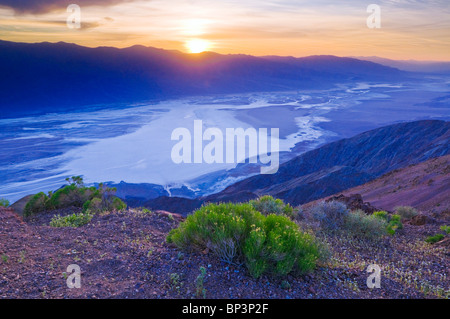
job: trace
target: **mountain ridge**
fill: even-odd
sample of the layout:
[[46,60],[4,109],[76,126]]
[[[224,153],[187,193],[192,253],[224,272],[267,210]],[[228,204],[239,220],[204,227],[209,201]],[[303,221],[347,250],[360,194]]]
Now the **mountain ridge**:
[[254,92],[330,88],[336,84],[351,81],[378,81],[387,80],[391,82],[409,77],[409,73],[371,62],[354,59],[329,56],[315,56],[303,58],[271,58],[246,55],[223,55],[212,52],[193,54],[136,45],[128,48],[101,47],[91,48],[65,42],[19,43],[0,40],[0,70],[7,75],[0,79],[0,101],[2,117],[20,116],[81,109],[93,107],[118,106],[190,96],[221,94],[233,94]]
[[[424,120],[390,125],[359,134],[354,137],[336,141],[305,153],[281,165],[277,173],[270,175],[257,175],[236,183],[218,194],[208,196],[206,200],[229,199],[233,198],[232,194],[243,190],[253,192],[256,196],[265,193],[284,199],[292,204],[296,205],[335,193],[368,181],[392,170],[421,162],[431,158],[450,154],[450,122],[435,120]],[[313,173],[323,173],[323,177],[310,179],[303,182],[302,178]],[[299,195],[300,191],[311,195]],[[327,186],[325,191],[321,191],[325,185]],[[298,178],[297,183],[291,180]],[[328,180],[324,185],[320,183]],[[390,141],[385,140],[390,137]]]
[[302,154],[280,165],[278,172],[272,175],[256,175],[242,180],[229,186],[222,191],[208,196],[192,199],[164,196],[148,200],[142,204],[148,208],[169,210],[178,213],[185,214],[207,202],[242,202],[267,194],[281,199],[293,205],[298,205],[329,196],[371,181],[391,171],[450,154],[450,122],[437,120],[424,120],[395,124],[364,132],[353,137],[332,142]]

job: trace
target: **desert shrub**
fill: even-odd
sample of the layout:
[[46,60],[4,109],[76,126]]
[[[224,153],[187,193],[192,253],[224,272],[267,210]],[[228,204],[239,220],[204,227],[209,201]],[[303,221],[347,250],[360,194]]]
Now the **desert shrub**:
[[301,232],[298,225],[285,216],[272,214],[265,216],[256,210],[251,203],[239,204],[210,204],[202,207],[191,215],[177,228],[172,230],[166,240],[175,244],[182,249],[196,249],[201,250],[208,248],[223,261],[236,264],[245,264],[251,275],[257,278],[266,273],[277,275],[285,275],[293,271],[304,273],[313,269],[321,256],[319,245],[311,235]]
[[11,203],[7,200],[2,198],[0,198],[0,207],[8,207],[10,204]]
[[292,270],[302,273],[308,272],[314,268],[320,255],[319,246],[315,243],[315,239],[308,234],[301,232],[296,224],[284,216],[269,215],[265,218],[264,227],[264,232],[267,234],[264,254],[260,257],[267,262],[269,271],[277,275],[286,275]]
[[251,200],[250,203],[255,209],[265,215],[273,214],[278,215],[284,215],[294,219],[294,214],[292,206],[290,204],[286,204],[280,199],[276,199],[269,195],[264,196],[260,197],[256,200]]
[[98,198],[94,198],[91,200],[87,200],[83,205],[83,212],[90,211],[94,213],[98,213],[104,210],[102,199]]
[[93,216],[93,214],[89,211],[77,214],[75,213],[71,215],[63,216],[63,217],[58,215],[53,217],[50,222],[50,226],[53,227],[79,227],[88,223],[89,223]]
[[344,227],[346,231],[356,237],[363,238],[372,239],[377,239],[381,237],[386,234],[387,226],[388,225],[387,221],[380,216],[381,214],[366,215],[363,211],[357,210],[352,212],[346,216],[345,225]]
[[258,212],[249,204],[210,204],[200,208],[193,214],[188,216],[185,222],[181,223],[178,228],[172,230],[168,235],[167,240],[184,249],[203,249],[208,248],[222,260],[229,263],[233,263],[238,254],[242,250],[241,246],[250,230],[251,225],[262,225],[262,220],[263,216]]
[[447,235],[448,234],[450,233],[450,226],[446,225],[442,225],[440,228],[440,230],[444,231]]
[[116,197],[115,196],[112,202],[113,209],[118,210],[118,211],[123,210],[127,208],[127,206],[120,198]]
[[93,192],[93,198],[88,200],[84,202],[83,207],[83,212],[89,210],[95,213],[98,213],[104,211],[118,210],[119,211],[124,209],[128,206],[119,198],[114,196],[115,188],[104,188],[103,184],[100,184],[98,189]]
[[403,227],[403,225],[401,221],[401,216],[396,214],[395,214],[391,216],[388,223],[387,230],[388,234],[393,235],[395,234],[398,229],[402,229]]
[[94,187],[84,187],[82,176],[73,176],[73,177],[65,179],[70,183],[54,192],[49,192],[49,197],[43,193],[36,194],[27,204],[25,208],[25,215],[27,216],[46,210],[50,210],[64,208],[72,206],[82,208],[83,213],[89,210],[93,213],[95,213],[107,210],[121,210],[126,208],[126,204],[114,195],[117,189],[106,187],[101,183],[98,188]]
[[64,208],[72,206],[77,207],[82,207],[83,203],[91,197],[93,190],[88,188],[82,187],[81,188],[75,184],[71,184],[59,189],[52,194],[46,206],[47,209],[55,209]]
[[394,208],[396,214],[401,216],[402,219],[405,220],[409,219],[417,215],[418,215],[418,211],[414,208],[409,206],[398,206]]
[[47,203],[49,199],[47,195],[45,193],[41,192],[37,194],[36,194],[29,200],[25,206],[24,211],[24,213],[23,213],[25,217],[28,217],[39,212],[47,210],[46,209]]
[[206,296],[206,290],[204,287],[204,283],[206,276],[206,268],[202,266],[200,268],[200,273],[197,277],[195,282],[196,284],[196,296],[198,299],[201,295],[205,300]]
[[334,231],[339,229],[344,223],[346,218],[349,213],[348,209],[344,203],[337,201],[324,202],[324,201],[314,206],[311,210],[313,219],[319,222],[321,227],[327,230]]
[[377,211],[373,213],[373,216],[386,221],[389,219],[388,213],[385,211]]
[[395,234],[397,229],[402,229],[403,225],[401,221],[402,217],[399,215],[395,214],[390,216],[387,212],[383,211],[376,211],[378,212],[374,212],[372,216],[386,222],[386,230],[387,234],[391,235]]
[[425,240],[427,243],[433,244],[442,240],[445,236],[442,234],[435,234],[437,235],[427,237]]

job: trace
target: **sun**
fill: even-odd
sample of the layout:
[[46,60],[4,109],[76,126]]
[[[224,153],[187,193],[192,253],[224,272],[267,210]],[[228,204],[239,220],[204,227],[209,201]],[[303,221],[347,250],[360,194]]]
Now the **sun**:
[[200,53],[205,51],[209,49],[210,45],[210,44],[208,41],[200,39],[193,39],[186,42],[186,46],[190,53]]

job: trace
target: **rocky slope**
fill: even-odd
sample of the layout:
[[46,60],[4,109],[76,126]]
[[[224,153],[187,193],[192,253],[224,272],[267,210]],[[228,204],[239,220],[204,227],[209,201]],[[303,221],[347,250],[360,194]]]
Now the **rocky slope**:
[[446,155],[450,153],[450,122],[430,120],[396,124],[369,131],[348,139],[339,140],[303,154],[281,165],[277,173],[270,175],[257,175],[246,179],[228,187],[224,191],[204,198],[205,201],[239,201],[265,194],[269,194],[282,199],[294,205],[298,205],[342,191],[370,181],[388,172],[425,161],[432,158]]
[[[267,194],[280,198],[294,205],[302,204],[326,197],[368,182],[390,172],[442,156],[450,154],[450,122],[427,120],[396,124],[365,132],[354,137],[333,142],[303,154],[281,165],[278,172],[272,175],[258,175],[245,179],[230,186],[218,193],[209,196],[192,199],[176,197],[162,196],[146,201],[142,206],[148,207],[152,209],[163,209],[184,215],[188,214],[206,202],[244,202],[262,195]],[[434,185],[441,185],[439,190],[445,197],[449,189],[435,181]],[[437,191],[432,187],[428,189]]]
[[340,192],[345,196],[349,196],[352,194],[360,194],[364,202],[369,202],[376,207],[384,210],[391,211],[399,204],[403,205],[412,206],[422,211],[427,211],[436,214],[445,214],[450,218],[450,154],[442,157],[435,158],[416,165],[412,165],[405,168],[392,171],[368,183]]
[[[151,213],[134,210],[104,213],[94,217],[89,224],[76,228],[54,228],[49,226],[48,221],[54,214],[64,215],[73,213],[73,208],[43,213],[30,220],[24,220],[9,209],[0,208],[0,298],[155,298],[159,299],[176,298],[188,299],[205,297],[225,299],[248,298],[273,298],[282,299],[305,298],[430,298],[443,297],[448,289],[448,248],[425,244],[423,238],[438,231],[437,225],[414,226],[408,225],[394,237],[387,238],[381,242],[363,242],[343,237],[331,237],[327,239],[332,250],[332,257],[312,274],[300,277],[272,278],[264,276],[257,280],[253,279],[243,267],[226,264],[217,260],[210,252],[182,252],[164,242],[168,232],[184,218],[161,211]],[[367,276],[366,267],[375,261],[382,269],[381,289],[369,289],[366,284]],[[67,266],[77,264],[81,270],[81,288],[69,289],[66,284]],[[206,275],[200,287],[206,291],[197,294],[197,278],[200,274],[200,267],[205,267]]]

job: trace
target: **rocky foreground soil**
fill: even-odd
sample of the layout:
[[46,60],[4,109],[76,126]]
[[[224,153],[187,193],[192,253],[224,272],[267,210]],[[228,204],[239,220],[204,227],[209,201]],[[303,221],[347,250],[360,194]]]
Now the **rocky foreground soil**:
[[[398,235],[373,243],[342,237],[326,237],[332,253],[328,262],[320,266],[314,273],[300,277],[273,278],[263,277],[257,280],[253,279],[243,266],[230,265],[219,261],[208,251],[192,253],[182,252],[165,242],[165,237],[183,218],[177,215],[161,211],[148,213],[137,210],[107,213],[95,216],[90,223],[78,228],[55,228],[48,226],[50,218],[57,213],[63,215],[72,213],[75,209],[44,213],[33,219],[25,221],[12,210],[0,208],[0,298],[7,298],[222,298],[439,298],[449,295],[449,255],[448,244],[431,245],[424,242],[425,237],[436,233],[443,221],[432,220],[420,226],[407,224]],[[381,269],[381,289],[368,289],[367,284],[367,265],[377,263]],[[81,288],[68,288],[66,281],[68,277],[67,267],[72,264],[80,265],[81,272]],[[205,267],[206,273],[204,280],[199,281],[200,267]]]

